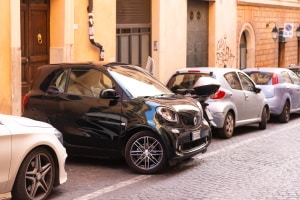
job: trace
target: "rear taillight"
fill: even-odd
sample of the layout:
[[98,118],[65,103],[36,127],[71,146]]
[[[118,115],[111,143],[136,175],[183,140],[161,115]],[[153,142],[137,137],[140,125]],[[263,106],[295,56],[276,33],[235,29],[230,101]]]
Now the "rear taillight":
[[26,94],[25,95],[23,98],[22,106],[23,112],[28,101],[29,95],[28,93]]
[[210,96],[211,99],[222,99],[225,95],[226,94],[225,91],[221,90],[218,90],[216,93]]
[[278,78],[277,74],[273,73],[272,76],[272,85],[274,85],[278,84]]

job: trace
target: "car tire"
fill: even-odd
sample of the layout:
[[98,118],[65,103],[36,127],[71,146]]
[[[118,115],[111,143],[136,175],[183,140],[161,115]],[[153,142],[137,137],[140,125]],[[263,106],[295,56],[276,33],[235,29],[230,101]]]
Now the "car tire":
[[161,171],[165,168],[167,164],[167,160],[166,151],[164,147],[163,143],[159,137],[152,132],[148,131],[142,131],[133,135],[128,141],[125,147],[125,159],[129,167],[134,171],[141,174],[152,174],[157,173]]
[[267,115],[268,115],[267,112],[267,108],[265,107],[264,106],[261,117],[261,122],[259,124],[259,129],[263,130],[266,129],[267,125],[268,118]]
[[234,132],[235,123],[234,121],[234,117],[232,113],[233,112],[228,112],[226,115],[224,122],[224,124],[222,128],[218,129],[218,135],[222,138],[227,139],[231,137],[232,137],[232,136]]
[[30,152],[23,161],[20,167],[16,177],[12,192],[12,199],[19,199],[28,200],[37,199],[42,200],[46,199],[51,192],[52,191],[55,179],[56,168],[54,167],[56,166],[51,153],[47,149],[43,148],[37,148]]
[[283,123],[287,123],[289,121],[290,117],[290,105],[289,101],[286,101],[281,114],[280,113],[278,120],[279,118],[279,122]]

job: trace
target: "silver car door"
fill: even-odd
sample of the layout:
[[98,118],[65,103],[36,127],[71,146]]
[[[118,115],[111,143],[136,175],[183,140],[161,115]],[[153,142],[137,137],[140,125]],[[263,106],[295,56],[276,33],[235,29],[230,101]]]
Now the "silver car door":
[[296,100],[297,101],[296,97],[298,96],[295,93],[295,89],[291,79],[287,71],[282,71],[280,74],[281,77],[284,85],[284,90],[287,90],[284,92],[288,93],[291,99],[290,109],[294,109],[296,107],[295,104]]
[[228,85],[229,85],[227,89],[229,89],[232,93],[230,100],[231,101],[232,101],[235,106],[235,117],[236,121],[244,120],[245,118],[245,96],[243,91],[238,77],[236,73],[237,72],[230,72],[225,74],[224,73],[224,77]]
[[245,74],[241,72],[238,72],[239,75],[245,96],[245,104],[246,104],[245,108],[246,118],[249,119],[259,118],[261,116],[264,99],[263,100],[263,95],[260,94],[262,93],[256,93],[255,90],[255,85],[253,81]]
[[293,72],[288,72],[289,75],[292,81],[292,91],[291,91],[293,94],[292,101],[294,102],[292,103],[293,105],[292,109],[299,109],[300,107],[300,100],[299,102],[300,96],[300,84],[299,77]]

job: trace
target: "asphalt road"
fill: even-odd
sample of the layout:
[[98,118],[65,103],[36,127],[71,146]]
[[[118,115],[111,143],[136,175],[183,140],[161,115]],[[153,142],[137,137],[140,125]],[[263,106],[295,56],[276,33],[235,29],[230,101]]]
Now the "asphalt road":
[[122,159],[117,161],[80,158],[68,158],[66,165],[66,169],[68,173],[68,181],[64,184],[54,189],[49,199],[52,200],[67,200],[71,199],[80,200],[98,199],[113,200],[134,200],[138,199],[145,200],[164,200],[168,199],[177,200],[202,199],[243,200],[247,199],[251,200],[274,199],[300,199],[300,114],[292,115],[290,123],[282,124],[272,120],[269,122],[266,130],[259,130],[256,124],[249,126],[238,128],[232,138],[224,140],[214,137],[210,147],[205,154],[198,155],[184,163],[168,169],[166,172],[158,175],[140,175],[132,173]]

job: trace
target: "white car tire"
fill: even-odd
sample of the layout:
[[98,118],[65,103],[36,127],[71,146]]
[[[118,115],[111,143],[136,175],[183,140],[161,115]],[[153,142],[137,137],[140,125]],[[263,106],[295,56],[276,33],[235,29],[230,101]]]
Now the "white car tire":
[[46,199],[52,190],[54,185],[55,177],[56,172],[55,163],[53,159],[53,155],[46,149],[41,147],[35,149],[29,153],[23,161],[19,169],[14,185],[12,193],[12,198],[15,199],[31,200],[36,199],[42,200]]

